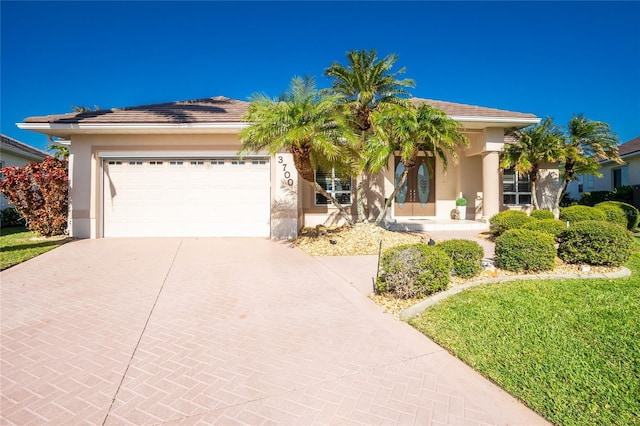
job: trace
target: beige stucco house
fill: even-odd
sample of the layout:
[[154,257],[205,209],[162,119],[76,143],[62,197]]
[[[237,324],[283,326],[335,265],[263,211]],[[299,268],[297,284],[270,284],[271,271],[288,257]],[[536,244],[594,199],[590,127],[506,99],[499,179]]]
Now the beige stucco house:
[[[12,138],[2,134],[0,134],[0,169],[4,167],[15,166],[22,167],[31,162],[41,162],[48,154],[31,146]],[[0,193],[0,211],[10,205],[4,197]]]
[[[73,237],[88,238],[138,236],[256,236],[280,239],[294,237],[302,226],[339,223],[335,208],[298,177],[290,154],[284,153],[273,156],[259,153],[239,158],[238,132],[249,124],[242,120],[249,103],[222,97],[204,99],[115,109],[26,118],[18,127],[70,141],[70,174],[71,180],[70,233]],[[468,200],[467,219],[482,221],[508,206],[518,208],[528,204],[525,184],[512,174],[502,175],[499,166],[499,156],[505,144],[505,129],[525,127],[540,121],[536,115],[440,101],[412,99],[414,103],[426,102],[444,111],[459,122],[470,141],[470,147],[459,154],[460,160],[444,170],[440,161],[425,157],[423,163],[432,162],[433,167],[417,167],[413,172],[407,186],[395,200],[387,216],[387,224],[407,223],[413,220],[448,221],[460,192]],[[392,158],[386,171],[373,178],[367,193],[367,214],[372,217],[376,215],[386,196],[392,192],[397,164]],[[330,171],[317,172],[316,180],[356,212],[356,192],[351,180],[340,179]]]

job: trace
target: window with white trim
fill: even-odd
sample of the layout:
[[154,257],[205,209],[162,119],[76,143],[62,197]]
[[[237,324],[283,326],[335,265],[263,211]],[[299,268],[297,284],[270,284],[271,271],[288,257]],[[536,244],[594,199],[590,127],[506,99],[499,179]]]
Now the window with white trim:
[[[4,160],[0,160],[0,169],[4,168],[5,166],[5,162]],[[5,177],[4,173],[1,173],[0,171],[0,179],[4,179]]]
[[503,171],[503,205],[531,205],[531,189],[529,177],[528,175],[519,173],[512,169],[508,169]]
[[[334,169],[330,171],[317,170],[315,173],[315,181],[330,194],[342,205],[350,205],[352,202],[351,187],[351,178],[341,178],[337,176]],[[319,206],[332,204],[330,203],[332,202],[319,192],[315,192],[315,205]]]

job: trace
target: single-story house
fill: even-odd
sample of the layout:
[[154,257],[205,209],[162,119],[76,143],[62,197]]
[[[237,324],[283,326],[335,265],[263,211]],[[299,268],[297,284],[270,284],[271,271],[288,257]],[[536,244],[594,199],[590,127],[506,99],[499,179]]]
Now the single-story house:
[[640,136],[637,137],[618,146],[618,151],[619,155],[624,162],[620,164],[610,160],[599,161],[602,177],[598,177],[593,175],[582,175],[578,176],[578,181],[574,181],[569,184],[567,191],[572,199],[579,200],[584,192],[605,191],[612,191],[621,186],[640,186]]
[[[243,120],[248,107],[248,102],[221,97],[26,118],[18,127],[70,141],[70,235],[83,238],[142,236],[256,236],[283,239],[295,236],[303,226],[331,225],[340,221],[335,208],[298,177],[290,153],[272,155],[257,153],[240,158],[238,132],[250,124]],[[402,199],[396,198],[388,215],[388,222],[419,218],[448,220],[460,192],[468,200],[467,219],[485,220],[504,208],[529,204],[528,183],[512,173],[501,174],[498,157],[504,146],[506,129],[527,127],[540,121],[536,115],[462,104],[422,99],[411,99],[415,103],[426,102],[444,111],[459,122],[471,144],[461,155],[458,163],[451,162],[445,172],[440,161],[427,156],[412,173]],[[366,195],[369,217],[376,216],[386,196],[392,193],[397,163],[391,158],[386,171],[373,178]],[[317,181],[350,207],[356,216],[356,192],[351,179],[341,179],[330,171],[317,172]]]
[[[31,146],[3,134],[0,134],[0,169],[4,167],[15,166],[22,167],[31,162],[42,162],[48,154]],[[10,206],[7,200],[0,193],[0,210]]]

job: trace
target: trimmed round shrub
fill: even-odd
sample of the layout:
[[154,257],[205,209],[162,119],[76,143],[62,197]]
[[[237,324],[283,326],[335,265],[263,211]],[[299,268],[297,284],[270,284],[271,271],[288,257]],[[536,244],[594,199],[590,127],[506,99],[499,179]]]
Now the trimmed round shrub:
[[491,232],[495,235],[498,236],[508,230],[521,228],[523,225],[536,219],[529,216],[524,212],[515,210],[508,210],[496,214],[489,219]]
[[534,210],[530,213],[530,217],[541,220],[550,219],[554,219],[554,215],[552,211],[546,210]]
[[612,207],[618,208],[624,212],[626,220],[626,225],[627,229],[632,230],[637,226],[640,217],[640,213],[637,208],[630,204],[618,201],[608,201],[597,204],[595,207],[598,208],[602,208],[603,206]]
[[554,219],[541,219],[543,220],[538,220],[528,223],[523,226],[523,229],[526,229],[538,232],[542,232],[550,235],[557,239],[567,228],[566,223],[560,220]]
[[634,238],[628,230],[609,222],[597,221],[583,221],[571,226],[561,235],[562,241],[559,246],[558,253],[559,257],[566,262],[577,264],[584,263],[592,265],[619,266],[627,261],[633,252],[635,247]]
[[25,220],[20,214],[14,207],[7,207],[0,212],[0,227],[5,228],[19,226],[25,226]]
[[438,243],[436,247],[440,248],[450,257],[453,262],[453,268],[458,276],[465,278],[469,278],[479,274],[482,270],[482,259],[484,256],[484,249],[475,241],[460,239],[453,239]]
[[376,284],[377,291],[391,293],[397,297],[404,298],[422,297],[446,289],[450,280],[450,275],[453,265],[452,261],[443,250],[434,246],[428,246],[424,244],[408,244],[389,249],[384,254],[381,261],[381,269]]
[[556,253],[555,244],[555,239],[548,234],[525,229],[515,229],[507,231],[502,235],[496,239],[495,254],[496,263],[499,268],[517,272],[526,271],[545,271],[554,269]]
[[580,205],[575,205],[561,209],[560,213],[559,218],[564,221],[568,221],[572,224],[583,221],[589,220],[602,221],[606,221],[606,216],[603,211],[592,207]]
[[593,207],[602,211],[605,215],[606,221],[621,226],[626,229],[627,227],[627,216],[624,210],[620,207],[604,203],[600,203]]

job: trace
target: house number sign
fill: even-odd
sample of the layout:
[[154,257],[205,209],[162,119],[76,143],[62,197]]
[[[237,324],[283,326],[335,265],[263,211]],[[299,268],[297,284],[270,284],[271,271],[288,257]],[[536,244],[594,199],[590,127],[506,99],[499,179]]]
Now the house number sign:
[[294,182],[292,178],[291,177],[291,172],[286,168],[289,166],[288,162],[285,162],[283,156],[279,155],[277,159],[278,164],[282,166],[283,175],[286,180],[287,185],[289,186],[293,186]]

